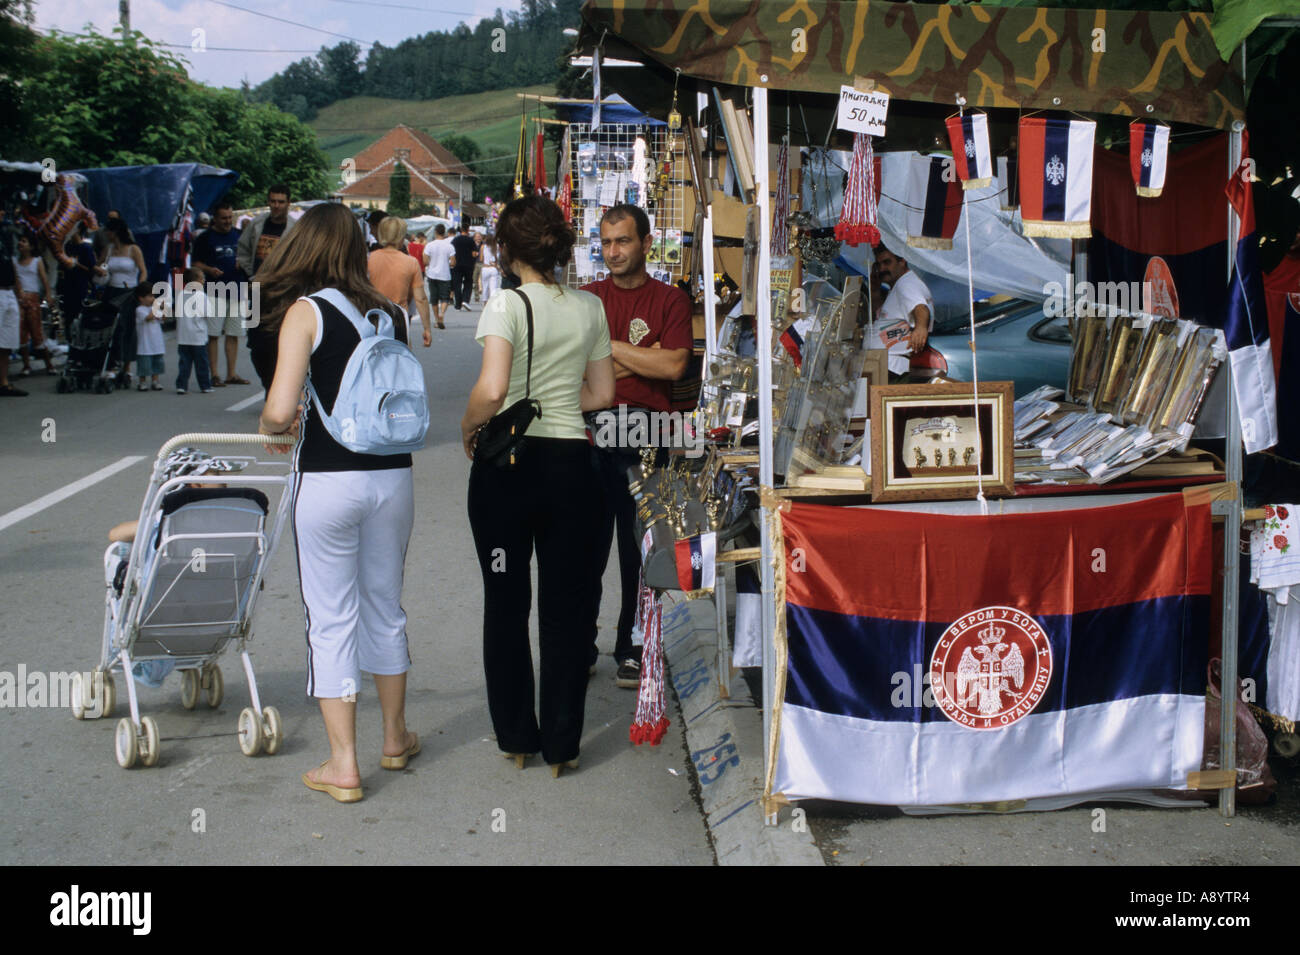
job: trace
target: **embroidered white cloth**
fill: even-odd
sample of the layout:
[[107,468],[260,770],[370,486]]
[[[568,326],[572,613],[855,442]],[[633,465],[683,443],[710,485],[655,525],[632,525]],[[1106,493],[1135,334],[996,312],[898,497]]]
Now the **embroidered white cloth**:
[[1288,588],[1300,583],[1300,520],[1297,516],[1300,508],[1292,503],[1265,506],[1265,519],[1257,522],[1251,536],[1251,581],[1265,591],[1275,591],[1279,604],[1288,603]]
[[1292,720],[1300,720],[1300,589],[1296,589],[1296,600],[1291,600],[1291,588],[1300,586],[1300,520],[1296,517],[1299,509],[1293,503],[1266,506],[1264,520],[1258,521],[1251,535],[1251,579],[1264,592],[1269,616],[1270,638],[1267,666],[1268,679],[1265,706],[1268,711]]

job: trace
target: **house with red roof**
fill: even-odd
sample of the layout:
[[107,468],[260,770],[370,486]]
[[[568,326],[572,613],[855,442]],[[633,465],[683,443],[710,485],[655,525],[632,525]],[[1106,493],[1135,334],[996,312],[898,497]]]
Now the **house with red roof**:
[[410,176],[411,202],[422,202],[433,207],[435,216],[447,216],[448,203],[461,210],[471,198],[475,173],[427,133],[401,123],[355,156],[344,160],[340,165],[344,185],[339,192],[342,201],[351,206],[385,210],[390,192],[389,181],[399,162],[405,166]]

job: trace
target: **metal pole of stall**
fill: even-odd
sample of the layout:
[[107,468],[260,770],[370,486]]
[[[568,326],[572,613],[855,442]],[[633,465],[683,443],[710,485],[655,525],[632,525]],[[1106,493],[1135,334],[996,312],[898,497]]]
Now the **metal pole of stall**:
[[[1218,510],[1224,517],[1224,574],[1222,588],[1221,655],[1222,661],[1220,739],[1221,766],[1222,770],[1235,772],[1237,766],[1236,729],[1238,658],[1239,543],[1241,524],[1242,435],[1232,366],[1229,360],[1222,369],[1226,374],[1225,477],[1235,488],[1233,497],[1220,503]],[[1232,282],[1240,225],[1235,209],[1228,204],[1228,279]],[[1229,144],[1229,175],[1234,174],[1241,160],[1243,123],[1237,120],[1231,129]],[[1220,790],[1220,815],[1231,818],[1235,815],[1235,784]],[[1243,43],[1243,77],[1245,68]]]
[[[758,377],[760,488],[773,488],[773,444],[771,306],[770,283],[770,236],[769,157],[768,153],[769,117],[767,90],[756,86],[753,90],[754,106],[754,124],[755,199],[759,210],[758,238],[759,246],[756,281],[756,326]],[[765,771],[777,755],[771,751],[771,726],[775,701],[775,582],[771,520],[774,516],[769,508],[763,506],[761,523],[761,621],[763,640],[763,707]]]
[[[716,308],[717,304],[713,278],[715,273],[712,212],[711,205],[706,206],[701,235],[694,238],[701,243],[700,250],[702,255],[703,301],[705,321],[705,352],[704,377],[707,378],[709,364],[717,354]],[[708,103],[708,95],[700,92],[697,96],[697,119],[703,112]],[[689,148],[695,148],[695,144],[691,143]],[[706,174],[705,170],[701,169],[701,174]]]
[[[705,329],[705,354],[701,377],[706,381],[709,377],[709,368],[718,351],[716,321],[717,301],[713,278],[715,272],[712,210],[710,204],[705,206],[701,234],[692,240],[699,244],[703,290],[702,305]],[[717,669],[720,697],[730,698],[730,660],[727,653],[727,590],[724,576],[720,566],[716,574],[714,596],[717,643]],[[709,102],[707,94],[699,93],[697,97],[697,126]],[[700,168],[700,175],[708,175],[710,171]],[[688,148],[695,149],[696,143],[689,143]],[[703,193],[697,188],[697,196]]]

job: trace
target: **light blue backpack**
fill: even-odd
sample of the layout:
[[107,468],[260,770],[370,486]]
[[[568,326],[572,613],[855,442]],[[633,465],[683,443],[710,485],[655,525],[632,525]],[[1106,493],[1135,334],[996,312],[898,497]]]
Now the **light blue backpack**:
[[[391,315],[377,308],[363,317],[357,308],[337,289],[324,289],[314,294],[336,307],[355,327],[361,340],[348,359],[331,414],[326,414],[309,376],[307,386],[313,407],[329,434],[344,448],[359,454],[390,455],[410,453],[423,448],[429,424],[429,413],[422,366],[408,347],[395,339]],[[370,320],[371,316],[379,316],[378,331]]]

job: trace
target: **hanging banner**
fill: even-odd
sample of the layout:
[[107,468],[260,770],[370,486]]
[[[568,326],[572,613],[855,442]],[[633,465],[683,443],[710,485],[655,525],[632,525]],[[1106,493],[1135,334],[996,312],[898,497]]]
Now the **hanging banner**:
[[1130,167],[1137,195],[1148,198],[1160,196],[1165,184],[1170,128],[1161,124],[1139,120],[1131,123],[1129,128],[1130,144]]
[[944,176],[948,163],[946,157],[915,155],[908,164],[908,177],[903,201],[908,211],[908,245],[925,249],[947,250],[952,248],[954,235],[960,220],[962,204],[961,188],[951,175]]
[[786,572],[785,636],[788,654],[784,694],[774,717],[779,733],[773,791],[793,799],[818,798],[888,805],[943,805],[1154,788],[1184,789],[1202,760],[1211,591],[1211,520],[1209,499],[1172,494],[1114,506],[988,516],[926,514],[921,535],[916,512],[878,508],[852,509],[796,503],[782,517],[786,565],[807,570]]
[[989,141],[987,115],[982,113],[967,113],[960,116],[948,117],[946,124],[957,173],[963,189],[983,188],[992,184],[994,174],[992,157]]
[[1091,235],[1090,218],[1093,153],[1096,124],[1090,120],[1030,115],[1020,120],[1018,147],[1018,167],[1023,229],[1024,235],[1063,238],[1087,238]]

